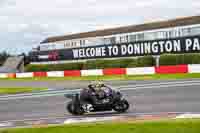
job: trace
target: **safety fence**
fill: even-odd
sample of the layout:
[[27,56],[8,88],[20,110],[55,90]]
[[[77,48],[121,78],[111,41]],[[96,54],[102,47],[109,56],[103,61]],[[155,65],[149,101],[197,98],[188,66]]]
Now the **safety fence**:
[[74,70],[58,71],[40,72],[34,72],[16,73],[0,73],[0,78],[23,78],[42,77],[71,77],[90,76],[94,76],[113,75],[141,75],[160,74],[166,74],[185,73],[200,73],[200,64],[191,64],[187,65],[181,65],[167,66],[151,67],[147,67],[129,68],[117,68],[101,69],[83,70]]

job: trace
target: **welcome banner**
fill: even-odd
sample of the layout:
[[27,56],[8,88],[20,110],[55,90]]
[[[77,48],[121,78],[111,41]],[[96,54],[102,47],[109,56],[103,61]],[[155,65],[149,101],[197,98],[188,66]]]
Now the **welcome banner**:
[[133,42],[118,44],[102,45],[86,47],[70,49],[65,49],[49,51],[45,51],[31,52],[30,54],[31,58],[37,61],[66,60],[90,59],[99,58],[104,58],[125,57],[133,56],[154,55],[159,55],[165,53],[188,53],[199,52],[200,50],[200,36],[191,36],[187,37],[175,38],[167,39],[153,40],[145,41]]

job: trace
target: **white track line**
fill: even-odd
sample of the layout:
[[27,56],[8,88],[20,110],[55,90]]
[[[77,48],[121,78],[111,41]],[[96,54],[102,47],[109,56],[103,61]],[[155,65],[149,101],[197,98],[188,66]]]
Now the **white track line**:
[[165,84],[167,85],[162,85],[148,86],[138,87],[134,87],[130,86],[130,88],[122,89],[120,90],[123,91],[133,90],[144,89],[159,88],[165,88],[172,87],[176,87],[191,86],[200,86],[200,81],[199,83],[195,83],[185,84],[186,83],[178,84],[170,84],[172,85],[168,84],[170,85]]
[[174,82],[167,82],[155,83],[151,83],[140,85],[131,85],[119,86],[119,88],[123,88],[132,87],[142,87],[147,86],[160,85],[164,85],[173,84],[177,84],[190,83],[200,83],[200,79],[199,81],[194,80],[196,81],[180,81],[176,82],[178,81]]

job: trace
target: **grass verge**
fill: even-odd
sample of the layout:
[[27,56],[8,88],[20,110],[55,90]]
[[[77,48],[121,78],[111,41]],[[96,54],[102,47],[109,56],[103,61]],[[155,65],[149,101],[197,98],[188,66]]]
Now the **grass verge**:
[[36,128],[31,128],[11,129],[5,129],[0,131],[0,133],[199,133],[200,131],[200,120],[198,119],[188,119],[186,120],[170,120],[156,121],[136,122],[111,123],[87,124],[82,124],[59,126],[44,127]]
[[167,79],[185,79],[200,78],[200,73],[188,73],[186,74],[161,74],[145,75],[119,75],[103,76],[93,76],[77,77],[56,77],[48,78],[50,77],[38,78],[28,78],[12,79],[1,79],[4,80],[79,80],[77,81],[82,80],[150,80]]
[[13,94],[26,93],[36,91],[47,90],[47,88],[0,88],[0,94]]

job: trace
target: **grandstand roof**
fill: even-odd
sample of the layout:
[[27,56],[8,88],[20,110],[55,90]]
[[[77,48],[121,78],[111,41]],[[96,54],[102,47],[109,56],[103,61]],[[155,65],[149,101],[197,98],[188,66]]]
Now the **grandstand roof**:
[[180,26],[183,26],[196,24],[200,24],[200,16],[192,16],[190,17],[184,17],[170,20],[164,21],[160,21],[148,23],[143,24],[126,26],[122,27],[106,29],[93,31],[87,32],[78,33],[66,35],[60,36],[50,37],[42,41],[41,44],[45,43],[49,43],[54,42],[68,40],[85,38],[94,37],[106,36],[118,34],[126,33],[143,31],[150,30],[165,28]]

